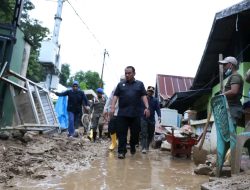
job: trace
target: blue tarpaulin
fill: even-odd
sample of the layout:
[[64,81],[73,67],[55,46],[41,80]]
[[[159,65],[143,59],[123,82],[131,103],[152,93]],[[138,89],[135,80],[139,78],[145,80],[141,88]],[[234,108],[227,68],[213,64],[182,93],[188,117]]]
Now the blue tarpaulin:
[[60,128],[65,129],[69,128],[68,127],[68,120],[67,103],[67,98],[69,97],[65,96],[59,96],[55,106],[55,110],[57,114],[58,120],[60,124]]

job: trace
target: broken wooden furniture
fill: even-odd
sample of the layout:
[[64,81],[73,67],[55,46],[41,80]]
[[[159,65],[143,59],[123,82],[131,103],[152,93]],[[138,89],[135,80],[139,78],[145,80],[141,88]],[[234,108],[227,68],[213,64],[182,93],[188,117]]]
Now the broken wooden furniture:
[[250,139],[250,132],[244,132],[236,136],[236,132],[235,127],[233,124],[229,110],[228,104],[225,95],[220,95],[213,97],[211,100],[211,104],[215,122],[217,134],[217,149],[216,172],[216,177],[220,177],[224,162],[226,153],[229,148],[230,148],[231,152],[231,173],[234,174],[239,173],[240,169],[240,165],[241,151],[243,146],[248,139]]
[[27,130],[33,128],[38,128],[37,132],[38,131],[48,131],[48,129],[53,130],[57,129],[60,133],[59,123],[55,112],[53,104],[49,96],[49,93],[47,89],[20,75],[11,70],[6,70],[7,62],[6,62],[0,73],[0,79],[8,84],[10,91],[13,104],[15,112],[15,122],[13,127],[0,128],[3,130]]

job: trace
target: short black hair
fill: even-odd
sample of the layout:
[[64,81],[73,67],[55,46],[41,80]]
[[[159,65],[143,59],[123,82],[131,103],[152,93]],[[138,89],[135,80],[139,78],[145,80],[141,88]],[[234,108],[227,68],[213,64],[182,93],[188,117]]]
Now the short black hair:
[[135,68],[132,66],[128,66],[124,69],[132,69],[132,70],[135,74]]

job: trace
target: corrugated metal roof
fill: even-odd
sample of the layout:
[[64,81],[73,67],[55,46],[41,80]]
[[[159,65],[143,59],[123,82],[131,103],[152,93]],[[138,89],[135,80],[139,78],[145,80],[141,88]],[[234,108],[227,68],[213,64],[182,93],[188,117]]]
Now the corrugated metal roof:
[[191,77],[176,76],[170,75],[157,74],[156,80],[157,86],[158,97],[160,97],[166,100],[172,97],[172,95],[176,93],[177,92],[184,92],[188,90],[189,90],[192,85],[193,81],[193,78]]

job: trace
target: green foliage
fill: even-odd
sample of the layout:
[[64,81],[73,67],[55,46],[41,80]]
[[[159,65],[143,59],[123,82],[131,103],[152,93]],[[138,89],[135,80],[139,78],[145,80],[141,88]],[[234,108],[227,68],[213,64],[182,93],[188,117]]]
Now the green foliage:
[[36,82],[44,81],[45,77],[45,69],[38,63],[39,49],[41,46],[41,42],[49,33],[49,32],[48,28],[42,26],[40,22],[38,20],[30,18],[29,14],[28,13],[29,11],[35,8],[35,6],[29,1],[31,0],[25,0],[22,14],[20,27],[21,29],[24,33],[25,37],[29,42],[32,46],[29,60],[27,74],[27,78]]
[[13,18],[15,5],[16,1],[17,0],[1,0],[0,7],[0,23],[9,24],[11,23]]
[[76,80],[78,81],[81,88],[82,89],[91,89],[96,90],[99,86],[100,88],[101,80],[99,74],[96,72],[88,71],[86,72],[80,71],[76,73],[75,74],[75,75],[70,77],[70,78],[67,84],[69,85],[67,86],[71,86],[74,80]]
[[36,20],[30,19],[29,18],[25,21],[21,21],[21,29],[23,30],[25,37],[32,45],[32,49],[35,49],[33,50],[38,51],[41,46],[41,42],[47,35],[48,37],[49,32],[48,28],[44,27],[42,27],[39,21],[35,19]]
[[[44,69],[38,62],[39,49],[41,45],[41,41],[49,34],[49,32],[48,28],[42,26],[40,22],[38,20],[30,18],[29,14],[28,14],[31,9],[32,11],[35,7],[31,2],[30,0],[24,0],[23,5],[23,10],[21,16],[20,29],[24,32],[25,38],[31,45],[31,50],[30,55],[27,72],[27,78],[36,82],[39,82],[45,79],[45,71]],[[14,16],[14,12],[15,8],[16,0],[1,0],[0,7],[0,23],[11,24]]]
[[65,85],[63,86],[67,86],[67,81],[70,75],[70,65],[68,64],[62,64],[61,69],[61,74],[60,72],[59,80],[60,84]]
[[45,71],[43,67],[38,62],[37,58],[38,56],[37,51],[31,50],[29,61],[29,63],[27,71],[27,75],[26,77],[31,80],[35,82],[39,82],[45,80]]
[[104,81],[101,81],[99,74],[97,72],[87,71],[85,74],[86,83],[88,88],[91,89],[95,90],[96,89],[101,86],[99,85]]

